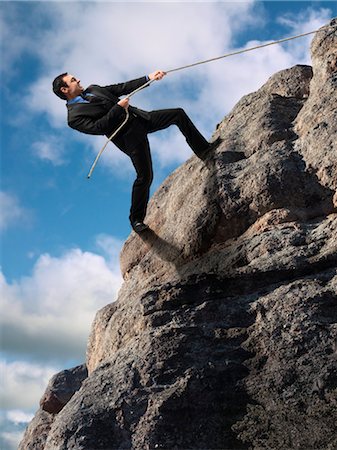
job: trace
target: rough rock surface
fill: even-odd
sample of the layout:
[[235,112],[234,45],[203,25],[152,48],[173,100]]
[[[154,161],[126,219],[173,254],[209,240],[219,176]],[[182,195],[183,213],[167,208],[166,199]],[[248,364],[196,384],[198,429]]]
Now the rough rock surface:
[[[108,305],[97,313],[89,340],[87,354],[88,378],[58,414],[49,417],[50,429],[35,447],[22,447],[48,450],[149,449],[337,449],[337,148],[337,31],[327,30],[316,34],[312,44],[312,67],[298,66],[277,73],[256,92],[245,96],[218,126],[213,138],[221,137],[221,144],[205,164],[193,157],[168,177],[150,201],[147,220],[152,230],[139,236],[132,233],[121,252],[121,268],[125,280],[116,302]],[[37,429],[41,423],[37,415],[29,427]]]
[[40,401],[40,408],[26,430],[24,437],[19,447],[19,450],[32,450],[43,449],[47,437],[56,414],[60,412],[74,394],[75,392],[79,390],[83,382],[88,376],[86,365],[81,365],[71,369],[62,371],[52,377]]

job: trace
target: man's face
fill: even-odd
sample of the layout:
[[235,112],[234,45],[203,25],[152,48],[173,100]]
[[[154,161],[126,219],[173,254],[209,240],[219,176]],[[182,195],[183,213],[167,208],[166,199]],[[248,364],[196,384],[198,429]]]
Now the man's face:
[[67,75],[63,77],[63,81],[67,84],[67,87],[62,87],[61,90],[69,99],[73,98],[79,95],[83,92],[84,88],[82,87],[80,83],[80,79],[77,78],[70,74],[67,74]]

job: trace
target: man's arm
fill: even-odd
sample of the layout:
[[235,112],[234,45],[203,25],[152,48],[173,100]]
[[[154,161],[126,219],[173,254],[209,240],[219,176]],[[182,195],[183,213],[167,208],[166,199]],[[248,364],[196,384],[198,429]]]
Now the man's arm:
[[137,89],[143,85],[149,80],[161,80],[166,74],[164,71],[158,70],[153,72],[146,76],[133,80],[123,83],[116,84],[108,86],[105,86],[105,89],[109,90],[110,92],[118,97],[122,95],[127,95],[136,89]]
[[68,125],[72,128],[76,130],[87,134],[96,135],[105,135],[109,134],[121,124],[125,117],[125,109],[118,104],[116,104],[102,117],[98,119],[94,119],[89,116],[82,114],[80,110],[81,106],[77,105],[77,110],[76,114],[70,114],[68,117]]
[[122,95],[126,95],[137,89],[146,83],[148,79],[146,76],[140,78],[122,83],[115,84],[103,87],[106,89],[114,95],[118,97]]

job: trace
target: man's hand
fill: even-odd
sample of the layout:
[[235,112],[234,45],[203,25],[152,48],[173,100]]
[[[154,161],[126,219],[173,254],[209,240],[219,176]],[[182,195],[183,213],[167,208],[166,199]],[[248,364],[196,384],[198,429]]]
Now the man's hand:
[[128,109],[129,105],[129,98],[127,97],[123,99],[118,102],[118,106],[119,105],[125,109],[126,110]]
[[148,76],[150,80],[161,80],[166,74],[166,72],[159,70],[158,70],[154,72],[149,74]]

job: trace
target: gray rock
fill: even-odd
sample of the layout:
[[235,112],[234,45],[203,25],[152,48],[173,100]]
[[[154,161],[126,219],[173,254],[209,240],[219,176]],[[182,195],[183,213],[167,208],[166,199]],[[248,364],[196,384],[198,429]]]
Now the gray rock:
[[52,414],[56,414],[61,411],[61,410],[74,394],[78,390],[79,390],[83,382],[88,376],[86,365],[81,365],[69,370],[62,371],[52,377],[43,396],[40,401],[40,407],[44,410]]
[[[337,179],[336,153],[337,149],[337,110],[335,104],[337,81],[337,57],[336,34],[336,30],[330,30],[323,33],[316,34],[311,46],[313,67],[315,75],[310,84],[310,95],[306,103],[296,119],[295,128],[299,138],[296,144],[296,148],[303,157],[306,163],[308,170],[316,175],[321,185],[336,191]],[[330,23],[336,25],[336,19]]]
[[40,408],[37,412],[25,431],[23,438],[19,445],[18,450],[40,450],[44,449],[45,443],[47,438],[50,431],[51,426],[54,420],[54,415],[48,413]]
[[247,351],[254,352],[255,356],[246,363],[250,374],[243,382],[244,389],[251,399],[247,412],[242,421],[233,426],[241,439],[256,448],[286,448],[331,449],[336,448],[337,440],[336,428],[337,412],[336,404],[337,384],[336,348],[337,336],[337,269],[329,270],[278,286],[272,291],[260,297],[253,307],[256,313],[256,318],[244,346]]
[[86,365],[81,365],[68,370],[62,371],[52,377],[40,401],[40,408],[29,425],[19,446],[19,450],[33,450],[43,449],[51,427],[56,416],[73,396],[75,392],[79,390],[83,382],[88,376]]
[[97,313],[88,343],[87,362],[89,376],[54,419],[43,450],[182,449],[333,449],[337,447],[336,423],[337,419],[337,231],[336,64],[337,34],[331,30],[318,33],[312,43],[313,67],[297,66],[277,73],[258,91],[244,97],[217,127],[214,138],[221,137],[221,144],[205,163],[193,157],[168,177],[151,199],[147,219],[151,229],[141,235],[131,234],[121,253],[121,268],[125,280],[116,302],[105,307]]

